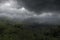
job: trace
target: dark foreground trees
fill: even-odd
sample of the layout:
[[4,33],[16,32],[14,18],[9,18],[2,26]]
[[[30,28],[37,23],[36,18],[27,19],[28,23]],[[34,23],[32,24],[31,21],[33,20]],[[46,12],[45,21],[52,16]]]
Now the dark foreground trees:
[[22,27],[25,25],[21,24],[15,24],[11,25],[13,24],[9,24],[2,22],[0,22],[0,40],[60,40],[60,26],[52,27],[45,27],[34,29],[35,28],[31,29],[29,29]]

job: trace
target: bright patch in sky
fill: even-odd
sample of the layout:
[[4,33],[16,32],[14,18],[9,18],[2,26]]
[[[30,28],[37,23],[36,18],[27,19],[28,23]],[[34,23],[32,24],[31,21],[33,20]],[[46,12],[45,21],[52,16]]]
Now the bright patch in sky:
[[7,6],[11,6],[11,3],[6,3],[3,5]]
[[24,11],[25,9],[26,8],[22,7],[21,10]]
[[4,8],[8,8],[7,7],[9,8],[12,7],[12,3],[8,2],[6,2],[2,4],[1,3],[0,7]]

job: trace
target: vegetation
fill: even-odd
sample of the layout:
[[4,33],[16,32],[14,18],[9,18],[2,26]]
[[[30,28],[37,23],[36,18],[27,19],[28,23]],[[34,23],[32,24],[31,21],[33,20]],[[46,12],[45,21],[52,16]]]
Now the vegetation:
[[[41,28],[34,28],[34,27],[32,27],[29,24],[28,27],[30,26],[31,27],[31,29],[30,28],[25,28],[27,26],[22,24],[18,24],[19,23],[11,24],[7,22],[2,22],[2,21],[0,22],[0,40],[60,40],[60,25],[53,27],[51,25],[50,27],[41,27]],[[36,25],[36,24],[35,25]],[[37,26],[36,27],[37,27]]]

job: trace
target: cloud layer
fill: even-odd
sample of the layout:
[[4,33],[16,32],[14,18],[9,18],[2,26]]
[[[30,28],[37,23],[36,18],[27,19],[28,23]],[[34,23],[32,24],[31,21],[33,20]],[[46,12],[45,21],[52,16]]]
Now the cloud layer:
[[[0,16],[6,16],[12,18],[21,19],[22,20],[27,19],[28,22],[30,20],[28,20],[29,18],[32,23],[34,18],[35,21],[33,22],[46,23],[53,23],[51,24],[57,23],[58,25],[60,18],[60,13],[59,15],[60,11],[59,13],[60,9],[60,4],[59,3],[60,1],[58,0],[0,0]],[[32,18],[32,19],[31,20],[31,18]]]
[[19,4],[20,1],[22,1],[22,2],[27,9],[31,11],[39,12],[44,11],[60,11],[60,0],[17,0]]

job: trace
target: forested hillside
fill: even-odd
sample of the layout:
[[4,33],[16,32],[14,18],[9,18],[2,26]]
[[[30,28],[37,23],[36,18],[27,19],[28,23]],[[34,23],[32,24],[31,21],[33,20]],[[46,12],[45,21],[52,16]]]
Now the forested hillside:
[[[60,25],[56,26],[51,26],[53,25],[48,26],[46,25],[42,26],[42,24],[30,24],[32,25],[28,24],[24,24],[18,23],[13,24],[6,22],[0,21],[0,40],[60,40]],[[44,26],[45,26],[45,27],[44,28]],[[25,29],[25,27],[26,27],[26,28]]]

